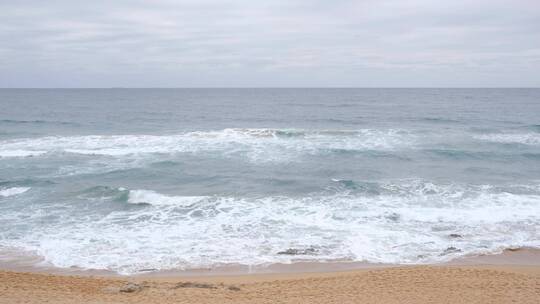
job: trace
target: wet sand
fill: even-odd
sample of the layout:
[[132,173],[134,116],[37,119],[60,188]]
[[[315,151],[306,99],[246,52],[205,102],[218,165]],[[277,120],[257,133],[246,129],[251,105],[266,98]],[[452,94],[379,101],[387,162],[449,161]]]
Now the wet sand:
[[537,250],[520,250],[499,255],[467,258],[442,265],[422,266],[391,266],[375,268],[366,268],[343,271],[328,271],[308,272],[312,268],[309,263],[303,265],[305,271],[265,273],[246,275],[178,275],[170,274],[121,277],[117,276],[52,274],[30,272],[0,271],[0,303],[177,303],[536,303],[540,303],[540,255]]

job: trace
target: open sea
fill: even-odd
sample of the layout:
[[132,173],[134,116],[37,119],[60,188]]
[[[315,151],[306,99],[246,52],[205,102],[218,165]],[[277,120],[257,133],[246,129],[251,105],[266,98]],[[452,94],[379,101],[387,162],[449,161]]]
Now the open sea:
[[145,269],[163,270],[208,268],[223,265],[265,265],[298,261],[353,261],[414,264],[437,263],[463,256],[500,252],[506,248],[527,247],[540,248],[540,89],[1,89],[0,94],[0,251],[40,257],[41,264],[63,268],[102,269],[130,275]]

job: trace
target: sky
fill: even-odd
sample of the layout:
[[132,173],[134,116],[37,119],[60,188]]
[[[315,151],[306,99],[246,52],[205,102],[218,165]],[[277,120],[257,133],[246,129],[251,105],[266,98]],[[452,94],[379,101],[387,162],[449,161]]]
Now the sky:
[[69,0],[0,0],[0,87],[540,87],[540,0],[356,0],[147,0],[81,1]]

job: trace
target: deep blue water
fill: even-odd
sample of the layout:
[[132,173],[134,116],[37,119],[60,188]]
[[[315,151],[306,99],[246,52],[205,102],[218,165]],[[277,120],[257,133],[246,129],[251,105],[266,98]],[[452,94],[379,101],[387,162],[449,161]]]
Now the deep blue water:
[[[54,266],[106,269],[128,274],[144,268],[168,269],[207,267],[224,263],[261,264],[299,259],[322,260],[342,259],[373,262],[422,263],[442,261],[466,254],[497,252],[507,247],[540,246],[540,89],[65,89],[0,89],[0,249],[35,254]],[[298,249],[302,255],[278,254],[288,248]]]

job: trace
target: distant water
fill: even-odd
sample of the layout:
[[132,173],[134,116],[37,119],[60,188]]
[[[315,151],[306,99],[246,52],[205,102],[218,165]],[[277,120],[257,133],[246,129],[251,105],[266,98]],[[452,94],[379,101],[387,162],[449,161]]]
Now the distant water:
[[393,263],[434,263],[469,254],[495,253],[509,247],[540,246],[540,89],[109,89],[53,90],[0,90],[0,251],[39,255],[52,266],[106,269],[126,274],[145,269],[185,269],[215,266],[228,263],[256,265],[297,260],[344,260]]

